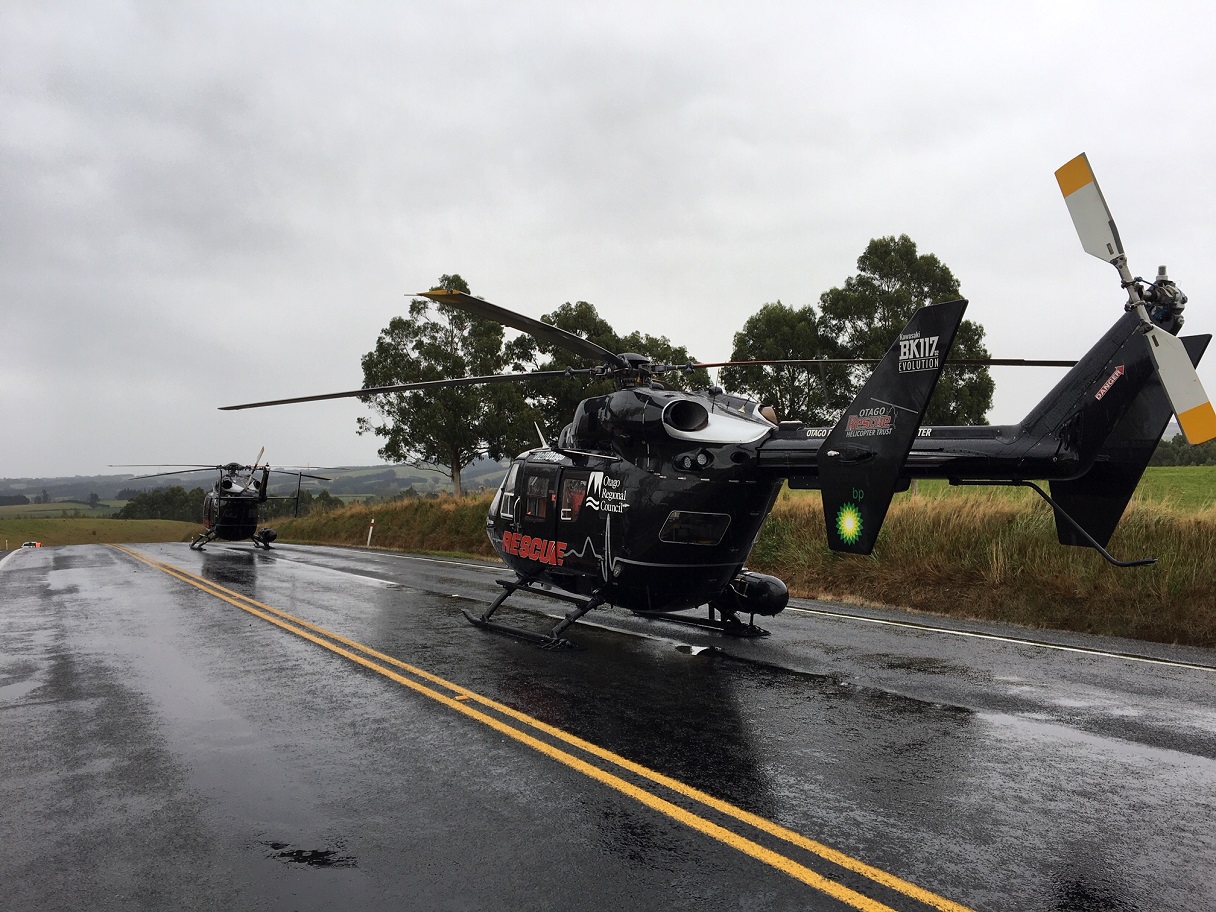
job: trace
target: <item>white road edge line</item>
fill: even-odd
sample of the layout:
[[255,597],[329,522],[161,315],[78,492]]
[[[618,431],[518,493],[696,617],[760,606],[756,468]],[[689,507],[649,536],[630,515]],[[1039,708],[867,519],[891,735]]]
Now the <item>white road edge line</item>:
[[1053,650],[1120,659],[1130,661],[1192,669],[1216,673],[1216,666],[1158,658],[1128,653],[1120,653],[1091,648],[1061,645],[1025,638],[952,629],[933,625],[876,618],[834,611],[789,606],[787,610],[842,619],[918,630],[933,633],[990,640]]

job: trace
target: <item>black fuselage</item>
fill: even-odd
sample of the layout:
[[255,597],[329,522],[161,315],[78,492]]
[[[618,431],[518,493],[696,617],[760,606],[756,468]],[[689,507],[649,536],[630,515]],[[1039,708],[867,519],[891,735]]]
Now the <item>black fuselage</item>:
[[[638,611],[677,611],[709,603],[739,575],[783,482],[806,489],[820,486],[822,449],[832,429],[766,421],[756,403],[716,391],[684,393],[652,384],[585,400],[555,446],[539,448],[516,458],[493,503],[486,527],[493,545],[522,580],[543,581],[578,595],[600,595],[605,601]],[[1120,454],[1111,450],[1112,428],[1121,442],[1151,449],[1168,419],[1168,404],[1140,408],[1156,383],[1153,364],[1134,314],[1119,321],[1018,426],[921,427],[898,471],[902,487],[915,478],[940,478],[963,483],[1043,479],[1061,481],[1082,477],[1098,462],[1115,461]],[[863,425],[849,441],[849,458],[865,463],[868,447],[881,448],[881,440],[870,441]],[[1142,463],[1129,481],[1134,488]]]
[[229,541],[241,541],[252,537],[257,530],[259,518],[259,502],[257,494],[239,495],[225,495],[210,491],[205,496],[202,521],[204,528],[214,533],[213,537]]

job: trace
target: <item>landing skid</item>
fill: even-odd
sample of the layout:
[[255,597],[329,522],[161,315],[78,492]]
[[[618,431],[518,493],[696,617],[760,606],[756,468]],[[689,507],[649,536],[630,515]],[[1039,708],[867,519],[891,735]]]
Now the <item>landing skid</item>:
[[190,548],[194,550],[203,551],[204,545],[214,540],[216,536],[213,530],[209,530],[197,534],[190,544]]
[[715,617],[716,610],[710,607],[708,617],[696,617],[660,612],[634,612],[637,616],[704,629],[715,630],[725,635],[743,638],[757,638],[770,636],[770,632],[750,622],[744,625],[733,612],[719,618]]
[[[563,632],[585,614],[604,603],[604,599],[596,595],[581,597],[534,587],[530,581],[496,580],[505,589],[479,618],[463,608],[463,615],[475,626],[523,639],[547,649],[575,647],[575,643],[561,636]],[[547,634],[516,627],[491,620],[492,615],[506,600],[509,596],[520,590],[572,603],[576,606]]]

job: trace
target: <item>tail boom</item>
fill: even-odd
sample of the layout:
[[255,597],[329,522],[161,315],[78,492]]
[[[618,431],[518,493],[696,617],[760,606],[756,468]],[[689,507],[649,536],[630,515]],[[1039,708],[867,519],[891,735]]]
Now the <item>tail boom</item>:
[[[758,467],[773,476],[786,477],[793,488],[823,488],[829,542],[835,549],[870,554],[893,493],[906,489],[912,479],[944,479],[956,483],[1000,483],[1049,480],[1054,501],[1104,547],[1110,537],[1173,412],[1135,313],[1122,316],[1020,424],[999,426],[919,426],[920,415],[890,407],[890,392],[867,385],[834,428],[808,428],[797,422],[785,422],[758,448]],[[1063,544],[1090,545],[1057,510],[1058,535]],[[1212,336],[1204,335],[1181,339],[1191,362],[1197,365]],[[891,435],[883,434],[886,416],[890,415]]]

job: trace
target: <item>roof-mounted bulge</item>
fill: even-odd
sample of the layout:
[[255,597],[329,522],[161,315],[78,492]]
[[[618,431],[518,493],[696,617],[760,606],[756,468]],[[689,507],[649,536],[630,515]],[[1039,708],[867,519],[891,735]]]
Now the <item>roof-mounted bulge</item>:
[[708,444],[741,444],[757,442],[773,430],[772,425],[765,421],[755,419],[743,413],[716,409],[711,411],[702,400],[680,397],[671,399],[663,408],[662,421],[669,438]]
[[663,410],[662,419],[665,425],[670,429],[684,433],[694,433],[702,430],[709,424],[709,411],[701,402],[687,399],[677,399],[668,403]]

